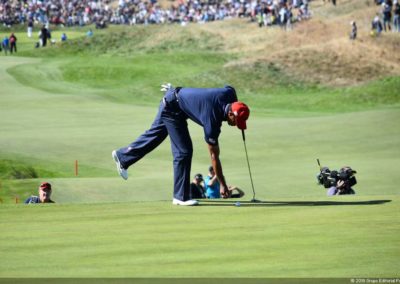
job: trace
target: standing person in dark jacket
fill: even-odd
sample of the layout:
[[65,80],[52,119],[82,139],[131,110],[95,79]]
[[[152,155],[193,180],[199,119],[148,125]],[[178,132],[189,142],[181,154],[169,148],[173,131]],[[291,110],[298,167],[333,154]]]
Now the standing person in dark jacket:
[[197,205],[198,201],[190,199],[190,176],[193,148],[188,128],[187,119],[192,120],[203,127],[205,140],[207,144],[212,164],[220,185],[220,193],[223,198],[229,198],[229,190],[224,176],[220,158],[220,150],[218,140],[221,130],[222,122],[226,121],[231,126],[235,126],[244,131],[246,127],[246,122],[249,116],[249,108],[243,103],[238,101],[235,89],[229,85],[222,88],[173,88],[170,84],[161,89],[166,91],[160,104],[157,116],[149,129],[128,146],[112,152],[112,156],[117,165],[117,169],[122,178],[128,179],[127,169],[163,142],[166,137],[170,136],[173,157],[174,177],[174,190],[173,205]]
[[14,50],[15,54],[17,51],[17,47],[16,42],[17,44],[17,39],[15,35],[13,34],[15,33],[11,33],[10,38],[9,36],[10,48],[11,55],[12,54]]
[[399,32],[400,32],[400,3],[399,5],[398,0],[396,0],[392,3],[394,4],[393,9],[393,23],[394,31]]
[[383,8],[382,10],[383,18],[383,27],[385,32],[387,31],[387,27],[390,32],[391,30],[391,9],[392,11],[391,5],[390,5],[386,2],[382,4]]
[[41,30],[40,36],[41,40],[41,44],[43,48],[44,47],[47,45],[48,34],[48,31],[45,25],[44,24]]

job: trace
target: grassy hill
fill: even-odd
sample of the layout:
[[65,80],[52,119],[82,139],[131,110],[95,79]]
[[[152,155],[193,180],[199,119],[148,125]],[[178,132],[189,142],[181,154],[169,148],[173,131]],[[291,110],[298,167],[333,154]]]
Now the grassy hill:
[[[21,27],[17,33],[19,47],[18,56],[0,56],[0,226],[5,229],[0,236],[0,266],[0,277],[320,277],[398,277],[399,203],[397,170],[400,164],[400,95],[399,34],[385,33],[377,38],[369,36],[370,21],[380,8],[371,1],[338,1],[337,7],[317,1],[310,2],[314,17],[308,21],[296,23],[293,30],[287,32],[276,27],[261,29],[246,20],[236,19],[202,25],[120,26],[95,31],[91,39],[84,35],[89,27],[69,29],[54,28],[52,37],[58,39],[64,31],[70,39],[65,43],[38,49],[33,48],[36,39],[28,39]],[[197,208],[177,208],[170,204],[172,193],[172,168],[170,146],[168,140],[129,170],[129,181],[118,178],[111,156],[111,150],[127,145],[150,125],[162,94],[158,85],[168,81],[177,86],[218,87],[229,84],[236,88],[240,99],[251,107],[246,140],[257,198],[265,201],[257,205],[248,203],[252,193],[241,134],[237,129],[223,125],[220,142],[222,161],[227,182],[243,188],[246,194],[240,207],[233,206],[235,201],[207,201]],[[347,164],[357,170],[356,195],[327,198],[324,189],[316,184],[317,158],[335,170]],[[192,172],[205,174],[210,163],[201,127],[189,122],[194,148]],[[53,183],[56,205],[34,207],[14,203],[36,193],[39,183],[45,180]],[[360,37],[352,43],[348,38],[350,20],[357,20]],[[79,161],[79,174],[75,175],[75,160]],[[0,36],[11,31],[1,27]]]

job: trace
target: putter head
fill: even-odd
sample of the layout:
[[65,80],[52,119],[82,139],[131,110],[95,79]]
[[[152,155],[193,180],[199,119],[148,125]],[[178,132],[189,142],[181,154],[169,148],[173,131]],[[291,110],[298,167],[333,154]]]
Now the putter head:
[[250,202],[254,203],[258,203],[263,202],[254,198],[253,199],[252,198]]

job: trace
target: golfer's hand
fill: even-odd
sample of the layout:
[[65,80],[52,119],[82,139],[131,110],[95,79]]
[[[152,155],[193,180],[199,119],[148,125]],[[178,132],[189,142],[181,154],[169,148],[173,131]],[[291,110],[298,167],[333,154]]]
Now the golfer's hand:
[[171,83],[165,83],[167,84],[162,84],[161,87],[160,91],[165,92],[172,88],[173,86],[172,87]]
[[221,185],[220,188],[220,193],[222,198],[229,198],[230,192],[228,189],[228,187],[225,187]]

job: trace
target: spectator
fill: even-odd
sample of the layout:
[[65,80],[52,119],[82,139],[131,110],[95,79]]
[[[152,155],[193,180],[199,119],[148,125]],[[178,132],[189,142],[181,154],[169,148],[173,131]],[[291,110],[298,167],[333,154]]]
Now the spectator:
[[48,30],[45,25],[43,25],[41,30],[40,32],[40,36],[41,46],[44,47],[47,45],[47,41],[49,34]]
[[[209,173],[207,177],[206,177],[204,181],[206,193],[205,194],[207,198],[212,199],[216,198],[220,198],[220,186],[215,174],[214,170],[212,166],[210,166],[209,169]],[[228,186],[229,193],[229,197],[232,198],[240,198],[244,196],[245,194],[242,190],[237,187],[233,186]]]
[[53,45],[55,42],[55,40],[52,40],[52,36],[50,28],[49,29],[48,25],[46,25],[47,35],[47,40],[51,40],[50,41]]
[[355,40],[357,36],[357,26],[355,21],[352,21],[351,24],[352,29],[350,34],[350,38],[351,40]]
[[61,37],[61,41],[63,42],[67,41],[67,36],[64,32]]
[[205,190],[202,184],[203,182],[203,177],[201,173],[195,175],[193,180],[191,184],[190,185],[190,199],[193,199],[206,198],[205,194]]
[[230,198],[240,198],[244,196],[245,195],[244,191],[243,191],[237,187],[233,186],[229,186],[230,196]]
[[207,198],[211,199],[220,198],[220,185],[218,181],[217,177],[212,166],[209,167],[209,172],[207,176],[204,180],[206,195]]
[[235,17],[243,17],[250,18],[252,22],[259,14],[265,22],[278,23],[278,12],[282,6],[290,7],[291,3],[296,10],[303,6],[303,10],[298,12],[302,14],[301,19],[306,19],[308,15],[307,7],[308,0],[277,1],[267,0],[260,1],[250,0],[231,0],[219,1],[209,0],[199,1],[189,0],[176,2],[168,9],[162,9],[155,0],[146,2],[142,0],[121,0],[122,4],[112,8],[107,0],[101,0],[97,1],[85,0],[78,1],[74,0],[43,0],[39,1],[29,0],[23,1],[26,5],[21,5],[22,1],[13,1],[1,0],[0,5],[0,23],[8,27],[15,24],[22,23],[28,18],[28,38],[30,33],[29,28],[35,22],[42,24],[66,25],[71,26],[75,25],[84,26],[90,24],[95,24],[96,28],[104,28],[109,24],[152,24],[175,23],[183,24],[188,22],[205,23]]
[[38,203],[55,203],[51,198],[52,191],[51,184],[47,182],[42,182],[38,189],[39,195],[37,196],[32,196],[28,198],[25,202],[25,204]]
[[257,15],[257,21],[260,28],[263,26],[263,16],[261,12],[260,11]]
[[87,37],[92,37],[93,36],[93,32],[90,28],[87,33],[86,32]]
[[31,19],[29,19],[27,30],[27,35],[30,39],[32,37],[33,27],[33,20]]
[[7,55],[9,50],[9,38],[6,36],[5,36],[2,41],[2,46],[5,53],[5,55]]
[[327,196],[342,195],[351,194],[355,194],[355,192],[351,187],[347,186],[343,180],[339,180],[337,183],[337,185],[335,186],[330,187],[327,192]]
[[399,5],[398,0],[394,0],[393,5],[394,3],[393,12],[394,16],[393,17],[393,31],[395,31],[400,32],[400,3]]
[[383,27],[385,32],[387,31],[387,27],[390,32],[391,28],[391,7],[388,3],[384,3],[382,4],[383,8],[382,10],[383,18]]
[[10,53],[12,54],[14,50],[15,54],[17,51],[17,47],[16,42],[17,44],[17,39],[15,35],[13,34],[15,33],[11,33],[10,38],[9,36],[10,48]]
[[286,30],[292,30],[292,16],[293,18],[292,9],[294,7],[290,6],[289,6],[287,10],[286,19],[287,23],[286,21]]
[[378,15],[377,15],[372,22],[372,31],[373,35],[379,36],[383,29],[382,24],[382,22],[380,20]]

